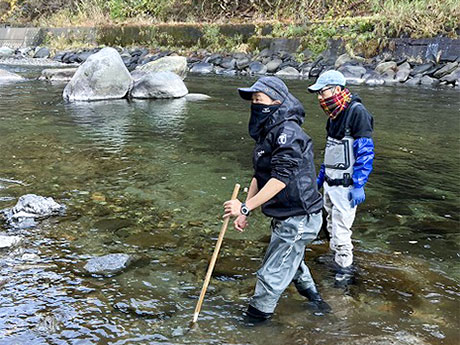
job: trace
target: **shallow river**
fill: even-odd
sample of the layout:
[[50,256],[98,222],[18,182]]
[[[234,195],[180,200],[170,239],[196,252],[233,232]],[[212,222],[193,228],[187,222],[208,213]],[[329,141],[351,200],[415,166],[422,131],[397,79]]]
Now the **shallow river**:
[[[236,182],[247,186],[251,177],[251,152],[253,143],[247,132],[249,105],[237,96],[236,87],[249,85],[253,79],[189,76],[185,81],[191,92],[208,94],[213,98],[205,101],[168,100],[164,101],[119,101],[67,104],[61,98],[63,86],[33,80],[21,83],[0,86],[0,178],[19,180],[25,184],[0,182],[0,209],[13,206],[19,196],[29,193],[52,197],[68,206],[67,216],[47,219],[34,229],[14,231],[2,227],[0,232],[25,236],[22,246],[11,253],[0,253],[0,344],[356,344],[365,344],[377,339],[416,339],[429,344],[459,344],[459,263],[460,173],[460,99],[458,91],[383,87],[375,88],[351,87],[352,91],[358,92],[374,116],[376,152],[375,169],[366,188],[367,200],[359,209],[354,226],[355,254],[359,269],[357,283],[345,291],[333,287],[333,274],[326,241],[320,239],[308,248],[307,261],[323,295],[333,308],[333,313],[324,317],[313,316],[311,308],[292,286],[284,293],[272,321],[256,327],[245,323],[242,316],[255,283],[255,273],[261,262],[269,237],[268,220],[256,211],[249,227],[243,235],[229,228],[200,316],[199,327],[189,332],[189,324],[221,224],[222,202],[229,198]],[[287,81],[290,90],[305,104],[307,116],[304,128],[314,140],[316,161],[318,167],[325,140],[325,118],[313,96],[305,93],[306,81]],[[82,268],[90,257],[117,252],[135,255],[134,263],[123,273],[110,278],[86,276]],[[35,78],[40,70],[19,67],[5,68]]]

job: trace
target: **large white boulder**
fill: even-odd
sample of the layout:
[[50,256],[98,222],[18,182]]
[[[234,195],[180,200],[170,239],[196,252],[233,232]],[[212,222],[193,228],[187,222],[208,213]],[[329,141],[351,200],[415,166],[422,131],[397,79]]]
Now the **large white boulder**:
[[63,91],[63,98],[68,101],[86,101],[123,98],[127,95],[133,84],[133,80],[128,70],[125,66],[118,52],[114,48],[107,47],[92,55],[81,65]]
[[186,77],[187,71],[187,58],[180,56],[167,56],[147,63],[136,68],[137,71],[148,72],[167,72],[167,71],[175,73],[183,79]]
[[141,98],[145,99],[154,98],[158,99],[171,98],[179,98],[188,94],[188,90],[181,78],[173,72],[150,72],[136,81],[131,92],[131,98]]

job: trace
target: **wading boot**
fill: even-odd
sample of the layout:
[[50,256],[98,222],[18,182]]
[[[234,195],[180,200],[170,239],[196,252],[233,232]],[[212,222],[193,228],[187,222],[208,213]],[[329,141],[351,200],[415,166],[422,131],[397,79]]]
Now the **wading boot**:
[[265,313],[250,305],[249,306],[245,314],[245,321],[252,324],[258,324],[270,319],[273,314],[271,313]]
[[350,266],[344,267],[338,267],[338,268],[335,275],[334,286],[337,288],[345,288],[352,284],[354,284],[355,280],[355,270],[354,268],[351,264]]
[[332,310],[328,303],[324,301],[319,293],[316,288],[317,287],[313,287],[306,289],[302,290],[298,290],[300,294],[308,299],[315,310],[313,314],[317,316],[321,316],[328,313],[331,313]]

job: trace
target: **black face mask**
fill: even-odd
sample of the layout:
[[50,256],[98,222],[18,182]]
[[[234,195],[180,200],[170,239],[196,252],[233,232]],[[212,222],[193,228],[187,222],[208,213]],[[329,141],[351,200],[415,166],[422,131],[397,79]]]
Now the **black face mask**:
[[251,114],[249,122],[249,133],[252,138],[257,141],[258,140],[266,122],[271,115],[280,107],[280,104],[271,105],[257,104],[251,104]]

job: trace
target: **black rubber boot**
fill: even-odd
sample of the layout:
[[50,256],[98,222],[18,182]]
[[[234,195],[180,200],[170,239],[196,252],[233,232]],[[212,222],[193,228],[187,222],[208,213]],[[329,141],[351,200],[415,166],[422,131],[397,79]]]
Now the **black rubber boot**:
[[246,315],[247,321],[253,323],[259,323],[268,320],[274,314],[270,313],[265,313],[250,305],[249,306]]
[[314,315],[320,316],[329,313],[331,313],[332,310],[328,303],[324,301],[319,293],[315,287],[314,287],[302,290],[298,290],[300,294],[308,299],[314,307],[315,309]]
[[355,269],[352,265],[347,267],[338,267],[336,271],[334,282],[334,286],[337,288],[344,288],[349,287],[347,286],[355,283]]

